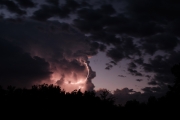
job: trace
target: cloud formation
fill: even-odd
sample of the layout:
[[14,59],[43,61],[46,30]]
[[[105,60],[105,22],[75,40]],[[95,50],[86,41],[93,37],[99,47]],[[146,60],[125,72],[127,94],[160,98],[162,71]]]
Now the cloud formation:
[[[67,77],[68,76],[72,76],[69,79],[73,78],[75,81],[68,80],[67,85],[71,84],[77,80],[80,75],[84,77],[79,79],[87,79],[86,86],[87,88],[92,90],[94,86],[91,80],[96,76],[89,65],[88,57],[95,55],[100,51],[105,52],[107,57],[110,58],[110,62],[107,63],[105,69],[109,70],[123,60],[131,61],[127,65],[127,72],[133,76],[137,76],[140,78],[136,81],[146,80],[143,78],[147,78],[148,84],[152,86],[153,89],[145,87],[143,91],[150,94],[148,91],[155,91],[154,87],[160,86],[162,88],[155,92],[166,91],[165,86],[173,84],[174,79],[170,70],[173,65],[179,62],[180,58],[179,45],[180,7],[180,2],[167,0],[160,1],[150,0],[123,0],[119,1],[115,0],[94,1],[94,0],[87,1],[67,0],[63,2],[58,0],[45,0],[41,2],[34,3],[34,0],[0,0],[0,9],[5,10],[5,12],[0,13],[0,35],[1,41],[5,41],[13,46],[17,46],[22,51],[21,54],[27,53],[32,61],[42,61],[38,64],[44,64],[47,71],[52,72],[51,80],[53,79],[56,83],[62,85]],[[72,21],[70,24],[49,21],[54,19]],[[16,15],[16,18],[8,18],[7,11]],[[27,14],[32,12],[32,16],[27,16]],[[45,78],[49,78],[50,74],[49,72]],[[127,90],[126,93],[129,94],[127,89],[125,89],[120,92]],[[30,9],[28,8],[34,8],[34,11]],[[86,78],[88,73],[90,76]]]
[[2,0],[1,2],[0,0],[0,4],[4,9],[4,7],[9,11],[13,13],[15,13],[19,15],[23,15],[26,14],[26,11],[23,10],[19,8],[17,4],[14,3],[14,1],[6,0]]
[[[58,22],[48,22],[44,23],[33,21],[25,21],[18,23],[11,21],[4,21],[4,20],[0,22],[1,26],[0,32],[1,31],[0,35],[4,41],[9,41],[9,46],[6,47],[10,47],[11,44],[20,48],[23,53],[18,53],[22,54],[27,52],[27,57],[29,56],[31,59],[37,61],[37,63],[23,61],[23,55],[16,56],[4,50],[1,50],[8,56],[12,56],[11,61],[9,61],[12,65],[15,64],[13,58],[17,56],[17,59],[21,59],[24,64],[29,64],[30,68],[34,69],[40,72],[41,76],[41,69],[33,68],[33,66],[37,66],[41,66],[41,61],[44,62],[46,69],[53,73],[50,74],[49,72],[45,72],[49,77],[49,81],[44,82],[50,83],[57,84],[61,86],[68,91],[81,88],[84,90],[93,90],[94,86],[91,80],[95,77],[95,74],[90,67],[88,60],[88,56],[91,56],[95,54],[96,49],[92,49],[90,42],[86,38],[86,37],[73,28],[67,24],[62,24]],[[38,78],[38,72],[37,75],[29,70],[29,75],[25,77],[33,76]],[[5,84],[9,84],[12,82],[8,82]],[[17,68],[20,63],[15,67]],[[37,64],[39,60],[39,65]],[[24,68],[29,66],[24,66]],[[17,79],[22,79],[18,77]],[[15,30],[18,28],[18,31]],[[12,52],[14,51],[16,50],[12,50]],[[47,65],[45,64],[47,61]],[[32,81],[32,83],[36,83]]]
[[31,0],[24,0],[26,1],[22,0],[16,0],[21,7],[26,8],[32,8],[36,6],[36,4]]
[[49,63],[44,59],[37,56],[32,57],[30,54],[25,52],[20,48],[19,47],[12,44],[6,40],[0,38],[0,52],[1,56],[0,63],[1,68],[0,71],[0,84],[4,86],[4,87],[10,85],[16,86],[19,87],[29,87],[34,84],[40,84],[44,82],[49,82],[52,72],[51,72]]

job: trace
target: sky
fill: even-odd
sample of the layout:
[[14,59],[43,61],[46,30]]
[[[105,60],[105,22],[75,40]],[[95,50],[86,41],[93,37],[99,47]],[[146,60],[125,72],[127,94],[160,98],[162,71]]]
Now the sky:
[[57,85],[69,92],[75,89],[88,90],[94,90],[100,92],[106,89],[110,91],[112,95],[116,97],[117,102],[123,104],[126,100],[136,99],[140,101],[146,101],[149,96],[154,96],[159,97],[166,94],[168,90],[168,85],[174,85],[174,77],[171,73],[171,67],[180,62],[180,31],[179,33],[180,25],[180,2],[176,0],[37,0],[0,0],[0,52],[1,56],[0,63],[0,85],[4,87],[11,85],[19,87],[30,87],[35,84],[42,84],[44,83]]

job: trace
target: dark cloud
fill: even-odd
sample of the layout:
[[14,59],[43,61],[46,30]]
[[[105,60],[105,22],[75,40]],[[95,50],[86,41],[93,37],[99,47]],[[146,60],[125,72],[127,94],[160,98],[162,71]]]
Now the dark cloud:
[[75,19],[74,21],[74,25],[80,29],[80,30],[84,32],[89,33],[96,31],[102,30],[103,28],[101,21],[103,16],[102,15],[101,13],[100,13],[96,10],[91,9],[87,8],[83,8],[77,11],[78,19]]
[[133,58],[131,56],[137,55],[135,56],[141,56],[141,53],[139,47],[136,47],[138,46],[134,43],[133,38],[125,36],[123,36],[122,39],[123,42],[122,45],[123,50],[126,56],[126,58],[131,58],[129,59]]
[[[70,61],[66,59],[63,59],[58,61],[58,66],[56,66],[60,68],[66,73],[70,73],[74,71],[77,73],[84,71],[86,71],[86,66],[85,65],[81,65],[83,64],[77,60],[73,59],[75,60],[70,60]],[[87,74],[86,72],[85,76]]]
[[36,4],[31,0],[16,0],[19,4],[21,7],[28,8],[32,8],[36,6]]
[[171,70],[173,75],[178,79],[180,78],[179,70],[180,64],[180,63],[176,64],[171,68]]
[[122,14],[118,14],[117,16],[107,16],[106,21],[103,21],[106,23],[104,24],[108,26],[107,31],[113,30],[113,32],[117,30],[117,31],[121,29],[119,29],[114,26],[118,25],[122,25],[127,23],[128,22],[128,18],[124,17],[126,16]]
[[125,77],[127,76],[121,75],[117,75],[120,77]]
[[31,57],[29,53],[25,53],[22,49],[16,46],[15,46],[7,41],[3,40],[5,39],[0,38],[0,52],[1,56],[0,63],[1,68],[0,71],[0,84],[4,86],[11,85],[27,87],[29,87],[34,84],[39,84],[44,81],[49,82],[52,72],[51,72],[49,63],[42,58],[41,58],[37,56]]
[[106,65],[105,69],[109,70],[114,66],[109,63],[106,63]]
[[90,22],[91,20],[91,22],[94,21],[94,22],[100,20],[101,20],[101,19],[103,16],[101,13],[96,10],[95,10],[88,8],[83,8],[77,11],[78,15],[78,17],[82,19],[87,20]]
[[114,45],[119,45],[121,42],[119,38],[116,38],[115,34],[106,33],[102,31],[99,31],[94,33],[89,37],[93,40],[98,41],[103,43],[107,45],[113,44]]
[[[152,80],[156,81],[158,84],[159,85],[161,85],[165,84],[163,85],[167,84],[171,85],[174,84],[174,76],[171,74],[165,74],[167,75],[163,74],[162,75],[158,73],[157,73]],[[154,84],[151,82],[147,84],[152,84],[150,85]]]
[[[97,37],[96,33],[94,32],[100,32],[103,31],[103,27],[105,27],[107,23],[106,20],[109,19],[110,15],[115,13],[116,12],[114,8],[113,9],[112,5],[101,5],[101,7],[96,9],[88,8],[83,8],[77,11],[78,18],[74,20],[74,25],[78,27],[81,31],[88,33],[95,33],[95,34],[91,34],[95,37]],[[97,33],[98,34],[100,33]]]
[[140,102],[147,102],[149,97],[152,96],[154,96],[158,98],[159,97],[165,94],[165,92],[163,92],[168,90],[168,87],[162,86],[164,87],[148,87],[142,88],[142,94],[141,92],[137,92],[132,89],[127,88],[119,89],[114,90],[113,93],[112,93],[106,89],[98,89],[100,90],[96,91],[96,95],[100,96],[100,95],[103,91],[107,91],[108,95],[107,97],[115,98],[115,103],[118,104],[125,105],[127,101],[132,100],[136,100]]
[[175,35],[179,37],[180,33],[179,31],[180,27],[179,28],[180,24],[180,17],[179,19],[175,19],[175,20],[169,23],[167,27],[168,31],[170,31],[170,33]]
[[109,70],[115,65],[116,65],[118,64],[114,61],[110,61],[109,63],[106,63],[106,68],[105,69]]
[[45,1],[55,6],[59,6],[59,0],[47,0]]
[[[174,82],[174,78],[170,71],[172,67],[176,62],[177,64],[180,59],[178,56],[179,56],[179,52],[178,52],[172,51],[174,52],[169,52],[169,55],[157,55],[153,58],[150,58],[148,62],[150,63],[141,63],[140,61],[140,65],[142,65],[142,69],[143,68],[145,72],[154,73],[154,76],[151,77],[151,81],[148,82],[149,85],[158,85],[173,84]],[[149,76],[145,76],[148,77],[149,80],[150,76]]]
[[147,20],[151,20],[162,21],[162,23],[164,19],[171,20],[178,18],[179,18],[179,16],[178,14],[180,10],[178,6],[179,6],[180,2],[175,0],[174,1],[166,0],[161,1],[147,0],[140,0],[136,1],[136,2],[132,0],[128,0],[128,4],[127,9],[130,15],[137,18],[137,19],[141,19],[143,21]]
[[115,48],[110,48],[112,49],[108,50],[106,55],[111,58],[116,62],[117,62],[123,59],[124,57],[124,55],[122,51],[119,51],[119,50]]
[[74,4],[75,0],[74,2],[72,1],[67,0],[66,2],[68,2],[64,5],[59,6],[61,5],[59,5],[58,1],[48,1],[48,2],[54,5],[47,5],[45,4],[41,5],[41,8],[34,12],[33,16],[31,17],[34,19],[42,21],[45,21],[52,17],[68,18],[70,13],[75,11],[72,11],[77,8],[75,6],[75,8],[71,5]]
[[142,89],[145,93],[160,92],[161,92],[162,89],[166,89],[165,88],[157,87],[146,87]]
[[[143,98],[140,92],[136,92],[132,89],[126,88],[122,88],[124,89],[119,90],[121,89],[116,89],[113,93],[114,98],[115,96],[116,104],[126,105],[125,104],[126,102],[130,100],[135,99],[139,100],[139,98]],[[146,100],[144,99],[146,98],[142,99],[140,100],[142,101]]]
[[26,14],[26,11],[20,9],[17,4],[16,5],[13,1],[7,0],[2,0],[0,3],[2,5],[4,5],[7,10],[13,13],[15,13],[19,15],[23,15]]
[[130,37],[122,37],[121,43],[119,44],[115,44],[117,45],[106,52],[108,53],[106,53],[108,57],[112,58],[112,60],[115,60],[113,61],[118,62],[125,58],[129,59],[133,58],[130,56],[136,56],[134,55],[140,56],[141,54],[141,53],[137,46],[133,43],[133,39]]
[[106,46],[104,44],[100,44],[99,49],[101,52],[105,52],[106,48]]
[[150,96],[154,96],[158,98],[164,95],[166,93],[164,92],[168,90],[168,87],[166,86],[162,86],[164,87],[148,87],[142,88],[143,93],[134,91],[133,89],[125,88],[124,88],[120,90],[121,89],[117,89],[113,92],[112,96],[113,95],[114,98],[115,96],[116,104],[126,105],[125,104],[126,102],[130,100],[134,100],[134,99],[141,102],[147,102],[147,101]]
[[147,44],[149,43],[143,45],[143,49],[145,49],[145,52],[151,55],[153,55],[157,50],[156,46],[152,44]]
[[[159,73],[162,68],[158,68],[154,63],[144,63],[144,59],[142,55],[142,50],[144,50],[146,54],[154,55],[158,50],[162,50],[167,53],[174,50],[179,42],[176,36],[174,35],[177,30],[176,23],[178,26],[178,20],[173,21],[168,23],[170,25],[166,26],[166,20],[169,21],[172,16],[172,13],[177,13],[173,7],[172,11],[168,11],[168,13],[166,16],[166,12],[160,10],[158,5],[164,6],[162,9],[166,11],[170,8],[166,3],[170,4],[176,8],[178,3],[167,1],[155,2],[157,1],[141,1],[135,2],[130,0],[125,2],[128,4],[125,8],[125,14],[123,13],[113,16],[103,15],[105,14],[99,11],[103,11],[103,7],[100,7],[100,9],[82,9],[78,12],[79,18],[74,21],[75,25],[82,31],[89,33],[92,33],[90,37],[94,40],[102,42],[108,45],[114,45],[115,47],[108,50],[107,51],[106,55],[116,62],[118,62],[125,58],[131,59],[135,56],[139,56],[139,59],[134,60],[134,64],[138,64],[142,66],[143,70],[147,72],[152,72]],[[125,34],[128,36],[133,36],[137,38],[143,38],[138,40],[140,46],[136,45],[137,41],[132,38],[128,37],[122,38],[121,34]],[[142,76],[142,74],[131,68],[129,71],[134,74]],[[119,34],[121,39],[116,38],[114,34]],[[105,68],[109,69],[113,66],[110,65]],[[161,78],[156,76],[155,76],[155,78]],[[157,9],[157,13],[155,9]]]
[[97,42],[92,42],[91,45],[91,50],[94,51],[99,52],[97,51],[100,47],[100,44]]
[[[146,80],[150,80],[151,76],[149,75],[145,75],[145,77],[148,79]],[[148,83],[149,83],[149,82],[148,81]]]
[[135,76],[143,76],[142,73],[141,73],[136,70],[129,68],[128,69],[129,73]]
[[4,15],[2,14],[0,14],[0,20],[4,18]]
[[152,87],[146,87],[142,89],[144,92],[148,93],[152,93],[153,91],[152,92]]
[[136,79],[136,81],[140,82],[144,80],[142,79]]
[[137,68],[137,65],[132,62],[128,64],[130,66],[128,67],[134,69]]
[[45,21],[52,17],[68,18],[70,13],[72,12],[76,12],[74,11],[79,7],[79,3],[73,0],[66,0],[66,3],[64,4],[60,4],[59,0],[46,0],[47,3],[50,3],[48,5],[46,4],[41,5],[41,8],[39,10],[35,11],[32,17],[34,19],[42,21]]
[[[129,19],[125,17],[122,15],[119,16],[121,17],[116,16],[118,17],[116,18],[117,17],[111,18],[107,21],[111,26],[108,26],[107,29],[108,32],[113,32],[119,34],[125,34],[137,37],[142,37],[154,35],[154,34],[163,32],[163,28],[159,25],[155,23],[151,22],[143,22],[145,23],[139,22],[137,19],[137,21],[133,19]],[[111,22],[116,22],[117,20],[117,24]],[[120,20],[118,23],[119,18],[120,19]]]
[[[39,56],[34,58],[36,60],[41,60],[41,58],[49,63],[51,71],[53,72],[50,83],[61,83],[62,74],[64,74],[64,83],[62,87],[66,89],[67,86],[67,91],[73,90],[78,88],[78,86],[83,88],[85,90],[92,90],[94,87],[92,80],[96,75],[94,71],[90,68],[88,60],[88,56],[92,56],[96,53],[93,51],[91,43],[84,35],[77,31],[67,24],[62,24],[58,22],[45,22],[29,21],[25,21],[18,23],[13,22],[5,20],[0,22],[1,27],[0,32],[0,36],[7,41],[11,41],[11,43],[17,46],[22,48],[23,52],[28,52],[33,59],[33,56]],[[67,83],[71,80],[71,84]],[[16,35],[21,34],[21,37]],[[72,85],[75,87],[69,87]],[[18,27],[18,31],[16,30]],[[78,81],[82,81],[78,83]],[[39,65],[34,64],[37,66]],[[11,34],[11,36],[8,35]]]
[[179,40],[177,39],[178,38],[174,36],[166,33],[167,34],[161,34],[155,35],[144,40],[141,42],[145,42],[143,44],[143,50],[144,48],[146,52],[150,54],[154,54],[157,50],[164,50],[166,52],[173,51],[175,47],[176,47],[179,42]]
[[45,5],[41,5],[41,8],[39,10],[35,11],[32,17],[34,19],[41,21],[45,21],[50,18],[54,16],[58,16],[59,15],[57,14],[61,12],[59,8],[57,7]]
[[34,18],[38,20],[41,20],[41,16],[42,18],[44,15],[44,19],[42,20],[47,20],[48,18],[53,17],[68,18],[70,13],[72,12],[76,12],[74,11],[80,6],[79,3],[73,0],[68,0],[64,1],[67,3],[63,4],[62,3],[61,5],[59,0],[46,0],[46,2],[47,2],[51,5],[42,5],[41,9],[35,12],[34,14]]
[[72,9],[70,10],[75,10],[80,6],[79,3],[74,0],[66,0],[66,4],[65,5],[66,7]]
[[111,61],[109,62],[115,65],[116,65],[118,64],[114,61]]
[[150,80],[152,81],[148,82],[149,85],[158,85],[158,83],[154,80]]
[[151,78],[151,76],[149,75],[147,75],[144,77]]
[[81,6],[88,7],[92,7],[92,5],[87,1],[82,0],[80,3]]
[[135,59],[134,62],[141,65],[142,63],[143,65],[143,60],[144,62],[143,58],[138,58],[140,59]]
[[145,72],[153,72],[153,68],[151,64],[145,63],[141,64],[143,65],[143,70],[144,68]]
[[171,52],[170,56],[168,58],[164,58],[161,56],[156,56],[154,60],[150,60],[150,62],[153,68],[153,71],[157,74],[154,76],[154,80],[155,80],[161,83],[164,82],[162,83],[167,83],[172,84],[174,82],[173,78],[173,74],[172,76],[170,69],[171,71],[172,66],[180,60],[180,58],[178,57],[179,52]]
[[109,4],[107,5],[102,5],[100,11],[102,14],[106,14],[110,15],[116,13],[116,11],[113,7],[113,6]]
[[[129,73],[136,76],[144,76],[139,71],[139,67],[142,72],[146,72],[146,76],[149,80],[147,84],[155,86],[157,85],[162,87],[173,83],[173,77],[171,73],[170,68],[180,60],[180,53],[176,50],[179,44],[180,8],[180,2],[175,0],[163,0],[159,1],[151,0],[121,0],[121,2],[117,2],[117,0],[93,1],[85,1],[67,0],[63,5],[57,0],[45,0],[44,2],[40,2],[40,8],[36,8],[32,16],[21,21],[20,19],[10,18],[4,22],[1,21],[0,35],[3,39],[8,41],[12,44],[22,48],[23,52],[29,53],[33,60],[35,55],[36,56],[50,64],[51,68],[57,73],[55,79],[60,81],[62,77],[65,81],[68,74],[64,74],[64,79],[61,74],[66,71],[71,72],[77,69],[78,73],[71,73],[72,77],[78,79],[78,74],[83,76],[87,75],[86,62],[89,68],[88,57],[95,55],[100,51],[106,52],[107,57],[111,58],[111,62],[107,63],[106,69],[110,69],[123,60],[131,61],[127,68]],[[30,0],[25,1],[21,0],[1,0],[0,2],[1,8],[6,9],[11,13],[14,13],[18,15],[23,15],[33,11],[26,11],[21,9],[22,7],[27,8],[35,7],[35,3]],[[71,15],[75,15],[71,19],[73,27],[67,24],[63,24],[48,21],[51,18],[57,18],[65,20],[64,18],[70,18]],[[87,88],[92,90],[94,86],[91,79],[95,77],[95,73],[90,69],[91,77],[88,78],[87,84]],[[143,99],[147,97],[147,94],[154,94],[155,88],[145,88],[144,91],[146,91]],[[142,98],[136,96],[143,95],[135,91],[133,97]],[[0,15],[0,20],[4,19],[9,15]],[[40,22],[30,21],[31,18]],[[131,93],[126,92],[127,96],[131,96]],[[89,37],[84,37],[84,34],[89,34]],[[158,92],[165,90],[161,88]],[[151,77],[147,75],[152,74]],[[43,23],[39,21],[45,21]]]

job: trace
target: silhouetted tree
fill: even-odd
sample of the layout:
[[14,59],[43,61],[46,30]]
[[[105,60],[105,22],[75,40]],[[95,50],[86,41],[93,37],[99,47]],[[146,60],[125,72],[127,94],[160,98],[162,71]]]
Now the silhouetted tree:
[[[2,110],[1,115],[5,113],[11,114],[14,113],[17,115],[22,114],[28,116],[40,116],[40,119],[46,118],[45,115],[55,116],[58,115],[62,116],[68,113],[67,117],[74,116],[80,116],[80,114],[86,115],[91,117],[91,119],[96,119],[92,116],[101,116],[102,119],[106,118],[109,116],[116,118],[124,117],[128,118],[133,117],[138,118],[142,118],[138,115],[141,114],[148,116],[150,118],[154,118],[154,116],[160,116],[161,118],[169,116],[175,116],[176,109],[179,109],[180,105],[180,64],[176,64],[171,70],[173,75],[175,76],[175,83],[173,86],[169,86],[170,90],[163,97],[157,98],[153,96],[149,97],[149,98],[147,103],[141,103],[135,99],[133,100],[127,101],[125,105],[115,105],[115,99],[109,90],[105,89],[100,92],[99,96],[97,96],[95,91],[85,91],[84,93],[80,90],[75,90],[71,92],[67,92],[59,87],[52,84],[48,85],[49,84],[33,85],[31,89],[21,88],[17,88],[13,86],[8,86],[6,90],[0,87],[0,105]],[[162,114],[158,113],[162,111]]]

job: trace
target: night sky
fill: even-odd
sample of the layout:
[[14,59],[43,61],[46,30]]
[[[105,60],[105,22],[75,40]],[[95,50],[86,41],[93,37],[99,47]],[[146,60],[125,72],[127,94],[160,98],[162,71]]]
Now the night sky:
[[180,61],[180,1],[176,0],[37,0],[0,0],[0,85],[4,87],[11,85],[19,87],[30,87],[35,84],[42,84],[44,83],[57,85],[69,92],[76,89],[81,89],[81,91],[90,90],[94,90],[98,93],[106,89],[110,91],[115,96],[118,103],[125,103],[127,100],[136,99],[140,101],[146,101],[149,96],[153,96],[160,97],[168,91],[168,85],[173,85],[175,79],[171,72],[171,68]]

